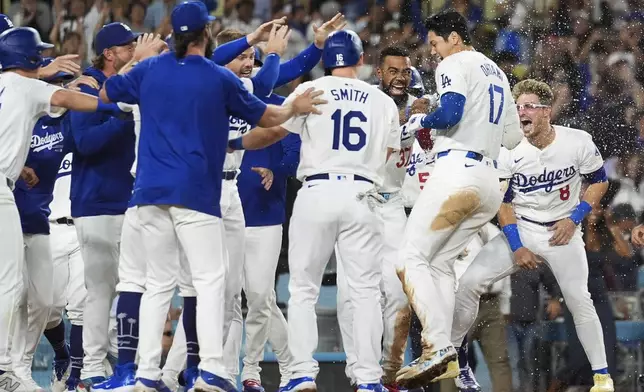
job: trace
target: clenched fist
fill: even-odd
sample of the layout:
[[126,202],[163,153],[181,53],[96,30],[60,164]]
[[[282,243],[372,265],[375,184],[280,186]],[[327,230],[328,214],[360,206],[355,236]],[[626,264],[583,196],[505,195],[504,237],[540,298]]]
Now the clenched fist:
[[411,114],[428,114],[430,110],[430,103],[429,99],[425,98],[420,98],[416,100],[412,103],[411,110]]

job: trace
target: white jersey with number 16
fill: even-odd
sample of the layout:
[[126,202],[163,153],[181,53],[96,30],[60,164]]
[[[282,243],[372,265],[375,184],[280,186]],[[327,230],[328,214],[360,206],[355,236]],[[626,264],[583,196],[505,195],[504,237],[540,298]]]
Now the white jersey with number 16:
[[399,149],[401,136],[398,110],[393,100],[376,87],[360,80],[333,76],[326,76],[314,81],[301,84],[284,102],[288,102],[311,87],[324,92],[322,96],[328,103],[317,107],[323,113],[295,117],[281,125],[290,132],[300,134],[302,141],[301,154],[297,177],[302,181],[309,175],[330,173],[362,176],[372,180],[378,187],[383,184],[387,148]]
[[442,96],[447,93],[452,92],[463,95],[466,99],[462,118],[457,125],[447,130],[436,130],[433,152],[437,153],[451,149],[473,151],[493,159],[498,157],[501,144],[505,141],[503,133],[510,133],[517,144],[521,139],[518,114],[507,77],[499,67],[491,60],[481,53],[474,51],[463,51],[451,55],[440,62],[436,70],[435,76],[438,93]]

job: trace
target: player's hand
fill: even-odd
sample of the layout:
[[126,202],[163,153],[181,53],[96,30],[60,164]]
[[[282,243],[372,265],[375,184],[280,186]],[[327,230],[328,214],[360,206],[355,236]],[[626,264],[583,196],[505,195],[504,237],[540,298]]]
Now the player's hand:
[[80,85],[85,85],[97,90],[100,90],[100,86],[98,82],[93,77],[86,75],[81,75],[66,85],[65,88],[76,91],[80,91]]
[[51,77],[59,72],[63,72],[74,75],[80,71],[81,67],[77,62],[79,59],[79,55],[75,54],[70,54],[56,57],[48,66],[42,67],[38,70],[38,79],[45,79]]
[[133,58],[137,61],[141,61],[146,59],[157,55],[167,48],[167,43],[163,40],[159,34],[146,33],[141,35],[137,38],[137,42],[136,46],[134,50]]
[[25,166],[22,170],[20,176],[21,179],[23,179],[29,188],[32,188],[39,183],[39,179],[35,172],[32,168]]
[[407,132],[411,133],[411,134],[415,135],[416,132],[421,129],[424,128],[421,123],[424,117],[426,117],[426,114],[414,114],[409,117],[409,119],[407,122],[404,126]]
[[315,46],[320,49],[323,49],[326,40],[331,33],[343,29],[347,24],[344,14],[337,13],[333,18],[319,26],[319,27],[313,23],[312,27],[315,37],[314,35]]
[[525,247],[521,247],[514,252],[514,261],[520,268],[528,270],[533,270],[538,268],[541,262],[539,258],[531,251]]
[[637,226],[632,230],[631,239],[632,243],[636,246],[640,247],[644,246],[644,225],[642,224],[641,224]]
[[323,99],[318,97],[323,94],[323,90],[314,90],[314,88],[309,88],[302,94],[298,96],[292,101],[292,105],[296,115],[313,113],[314,114],[321,114],[321,111],[316,108],[316,106],[327,103],[327,101]]
[[266,45],[264,52],[268,54],[274,53],[282,57],[286,49],[291,32],[287,25],[281,26],[274,25],[270,33],[269,39]]
[[280,27],[287,24],[285,15],[284,17],[267,22],[261,25],[253,32],[247,35],[246,39],[250,46],[253,46],[261,42],[268,41],[271,31],[274,26]]
[[269,169],[261,167],[252,167],[251,170],[259,174],[262,178],[262,184],[264,187],[264,189],[268,191],[271,187],[273,182],[274,176],[273,172]]
[[414,101],[411,107],[410,113],[411,115],[418,114],[426,114],[430,112],[430,100],[427,98],[419,98]]
[[555,224],[547,229],[550,231],[555,231],[549,241],[550,246],[557,246],[564,245],[568,244],[571,239],[575,233],[577,227],[573,221],[569,218],[564,218],[555,223]]
[[549,320],[553,320],[560,316],[562,313],[562,307],[560,301],[557,299],[549,299],[547,305],[546,310]]

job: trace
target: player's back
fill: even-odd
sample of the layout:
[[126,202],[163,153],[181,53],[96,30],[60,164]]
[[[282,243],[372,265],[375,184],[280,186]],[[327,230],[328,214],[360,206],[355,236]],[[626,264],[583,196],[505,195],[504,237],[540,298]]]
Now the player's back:
[[505,125],[516,108],[507,77],[499,67],[482,53],[474,51],[462,51],[445,58],[439,65],[436,71],[436,77],[437,89],[441,96],[449,92],[455,92],[466,97],[463,115],[458,124],[448,130],[437,131],[437,135],[434,145],[434,152],[439,152],[451,149],[474,151],[493,159],[498,157]]
[[382,186],[383,180],[387,147],[399,148],[400,140],[398,110],[393,100],[376,87],[357,79],[327,76],[304,84],[298,90],[303,91],[311,87],[324,92],[322,98],[329,102],[320,106],[322,115],[308,115],[303,122],[303,128],[300,132],[302,140],[300,164],[298,170],[298,177],[301,181],[307,176],[324,173],[352,174],[365,177]]

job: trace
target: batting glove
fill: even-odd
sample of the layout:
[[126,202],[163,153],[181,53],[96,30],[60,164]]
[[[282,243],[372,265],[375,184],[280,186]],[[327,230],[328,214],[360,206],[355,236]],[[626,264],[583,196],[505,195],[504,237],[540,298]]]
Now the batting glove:
[[424,128],[422,124],[423,119],[426,117],[426,114],[413,114],[409,119],[407,123],[402,127],[404,127],[406,132],[408,132],[413,135],[415,135],[417,131]]

